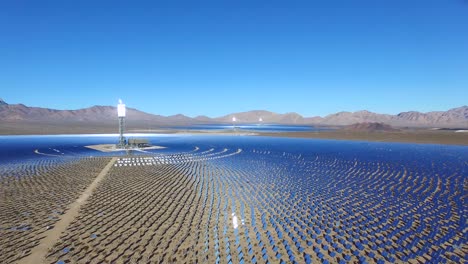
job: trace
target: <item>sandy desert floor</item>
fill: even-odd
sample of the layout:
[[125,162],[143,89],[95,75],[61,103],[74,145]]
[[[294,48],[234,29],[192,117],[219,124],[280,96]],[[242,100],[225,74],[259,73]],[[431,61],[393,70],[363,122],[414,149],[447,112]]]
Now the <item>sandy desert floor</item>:
[[[343,130],[300,132],[258,132],[238,129],[234,130],[196,130],[192,129],[188,130],[178,129],[132,129],[127,132],[132,133],[145,133],[166,134],[227,135],[237,135],[254,136],[258,135],[276,137],[289,137],[312,138],[327,139],[350,140],[358,140],[380,142],[399,142],[416,143],[439,144],[462,145],[468,145],[468,132],[456,132],[453,130],[440,130],[420,129],[402,129],[401,131],[393,132],[385,131],[377,132],[373,131],[369,132],[363,131],[347,131]],[[42,135],[65,134],[86,134],[115,133],[115,127],[109,128],[100,128],[91,129],[87,127],[70,127],[66,129],[59,127],[53,127],[43,131],[36,128],[31,128],[26,126],[22,126],[11,128],[5,126],[0,128],[0,135]]]
[[268,136],[293,137],[304,138],[332,139],[343,140],[357,140],[379,142],[396,142],[415,143],[438,144],[463,145],[468,145],[468,132],[441,131],[436,130],[432,131],[428,130],[404,130],[396,132],[358,132],[337,130],[335,131],[303,132],[270,133],[259,133],[259,135]]
[[[285,137],[294,138],[310,138],[325,139],[348,140],[368,141],[373,142],[397,142],[410,143],[433,144],[464,145],[468,145],[468,132],[456,132],[452,130],[406,129],[399,131],[353,131],[339,130],[292,132],[260,132],[244,130],[240,129],[220,131],[211,130],[173,130],[159,130],[149,131],[154,133],[183,134],[210,135],[230,135],[253,136]],[[144,131],[134,130],[137,132],[150,132]]]

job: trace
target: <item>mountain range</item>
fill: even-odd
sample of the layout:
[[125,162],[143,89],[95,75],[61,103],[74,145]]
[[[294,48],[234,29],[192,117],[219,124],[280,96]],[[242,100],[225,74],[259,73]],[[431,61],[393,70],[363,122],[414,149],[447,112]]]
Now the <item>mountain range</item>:
[[[266,123],[304,125],[329,126],[345,126],[357,123],[375,122],[382,123],[397,127],[426,127],[449,128],[468,128],[468,106],[463,106],[445,111],[438,111],[423,113],[414,111],[404,112],[394,115],[374,113],[365,110],[354,112],[340,112],[322,117],[304,117],[294,112],[282,114],[261,110],[257,110],[230,114],[220,117],[213,118],[205,116],[199,116],[192,118],[181,114],[170,116],[164,116],[147,113],[131,108],[127,108],[127,114],[126,123],[128,128],[149,129],[155,129],[166,126],[179,126],[197,124],[232,123],[232,118],[236,117],[236,123],[258,123],[260,118]],[[97,131],[102,131],[102,128],[114,129],[117,121],[116,106],[96,106],[75,110],[60,110],[37,107],[31,107],[21,104],[9,104],[0,99],[0,128],[13,130],[29,129],[33,127],[39,127],[47,132],[55,128],[66,126],[72,129],[83,127],[93,128]]]

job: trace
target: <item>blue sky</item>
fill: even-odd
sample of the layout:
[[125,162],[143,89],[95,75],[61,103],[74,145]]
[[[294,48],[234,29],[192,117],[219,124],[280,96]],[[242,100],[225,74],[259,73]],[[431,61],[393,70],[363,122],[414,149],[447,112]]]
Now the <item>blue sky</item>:
[[468,0],[399,0],[231,1],[0,1],[0,97],[9,103],[23,103],[27,105],[63,109],[75,109],[98,105],[114,105],[120,97],[131,107],[155,114],[170,115],[174,114],[219,116],[233,112],[262,109],[278,112],[297,112],[306,116],[324,115],[340,111],[355,111],[365,109],[376,112],[393,114],[409,110],[425,111],[443,110],[468,104]]

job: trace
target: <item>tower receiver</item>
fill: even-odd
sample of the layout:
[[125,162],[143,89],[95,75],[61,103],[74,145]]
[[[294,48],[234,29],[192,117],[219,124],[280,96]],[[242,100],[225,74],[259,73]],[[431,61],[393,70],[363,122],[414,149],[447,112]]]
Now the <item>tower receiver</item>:
[[117,106],[117,111],[119,122],[119,141],[118,146],[122,148],[124,148],[126,145],[126,140],[124,136],[125,119],[126,115],[126,107],[124,103],[123,103],[121,99],[119,99],[119,102]]

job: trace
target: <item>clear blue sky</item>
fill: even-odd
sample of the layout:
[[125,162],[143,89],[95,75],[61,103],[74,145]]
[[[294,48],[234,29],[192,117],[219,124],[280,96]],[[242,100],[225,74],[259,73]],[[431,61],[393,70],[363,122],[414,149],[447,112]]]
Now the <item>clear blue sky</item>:
[[366,110],[393,114],[408,110],[428,111],[443,110],[468,104],[468,0],[377,0],[257,1],[251,0],[183,1],[32,1],[14,0],[0,2],[0,97],[9,103],[23,103],[27,105],[63,109],[75,109],[97,105],[115,105],[120,96],[128,106],[152,113],[167,115],[175,114],[219,116],[232,112],[262,109],[278,112],[297,112],[306,116],[324,115],[340,111]]

